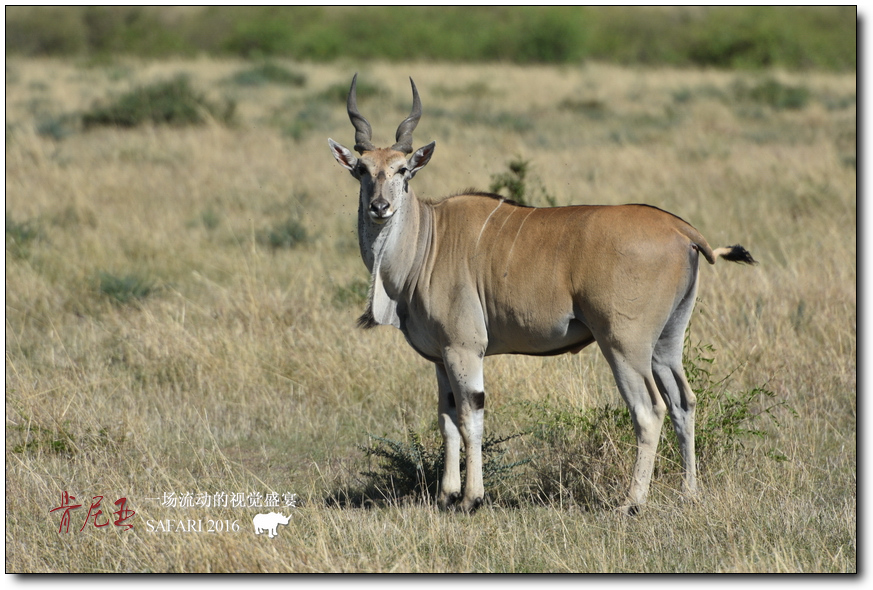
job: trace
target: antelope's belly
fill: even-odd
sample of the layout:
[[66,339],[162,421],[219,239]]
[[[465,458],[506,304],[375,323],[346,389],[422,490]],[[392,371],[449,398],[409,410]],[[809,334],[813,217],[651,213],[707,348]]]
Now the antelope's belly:
[[505,354],[520,354],[546,356],[562,354],[568,352],[576,353],[593,342],[594,338],[589,328],[579,320],[572,318],[565,321],[557,322],[547,326],[536,326],[517,323],[489,326],[489,338],[486,355]]

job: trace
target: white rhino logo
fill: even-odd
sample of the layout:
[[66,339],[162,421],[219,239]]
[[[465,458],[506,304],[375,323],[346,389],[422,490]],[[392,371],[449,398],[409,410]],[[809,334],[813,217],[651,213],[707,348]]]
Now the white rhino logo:
[[275,512],[263,513],[255,515],[252,521],[257,535],[267,531],[269,539],[277,536],[277,527],[280,525],[287,525],[291,516],[287,516]]

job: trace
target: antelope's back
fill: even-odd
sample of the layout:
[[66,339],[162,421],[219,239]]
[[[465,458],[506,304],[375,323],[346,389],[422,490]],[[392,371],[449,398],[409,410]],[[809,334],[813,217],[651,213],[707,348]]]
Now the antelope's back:
[[441,284],[454,291],[466,285],[474,285],[484,308],[489,326],[515,325],[547,332],[564,317],[600,317],[606,322],[613,313],[642,316],[653,306],[669,310],[694,280],[697,258],[689,233],[699,236],[694,228],[678,217],[654,207],[637,205],[536,208],[520,206],[509,201],[474,195],[463,195],[450,198],[434,206],[436,239],[431,284]]

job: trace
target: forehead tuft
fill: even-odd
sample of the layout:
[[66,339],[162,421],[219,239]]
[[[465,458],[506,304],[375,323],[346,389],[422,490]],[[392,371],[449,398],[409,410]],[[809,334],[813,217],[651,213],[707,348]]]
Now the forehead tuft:
[[398,164],[403,164],[407,161],[404,153],[387,148],[378,148],[374,150],[365,152],[360,159],[365,161],[368,165],[376,169],[383,169],[392,167]]

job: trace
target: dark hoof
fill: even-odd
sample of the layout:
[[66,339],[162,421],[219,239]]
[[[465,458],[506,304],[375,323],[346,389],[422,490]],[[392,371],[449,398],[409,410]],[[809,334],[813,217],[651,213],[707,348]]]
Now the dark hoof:
[[463,511],[469,514],[473,514],[481,507],[483,503],[483,498],[479,497],[468,503],[465,502],[462,506]]
[[619,513],[624,516],[635,516],[640,513],[641,507],[637,504],[631,504],[629,505],[625,505],[618,508]]
[[460,493],[454,492],[443,498],[439,501],[439,505],[441,509],[446,510],[453,508],[455,508],[462,497]]

